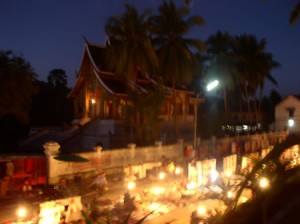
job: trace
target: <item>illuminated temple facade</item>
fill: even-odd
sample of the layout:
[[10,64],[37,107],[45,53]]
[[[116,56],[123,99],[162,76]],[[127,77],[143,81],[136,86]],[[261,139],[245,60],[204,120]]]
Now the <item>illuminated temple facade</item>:
[[[113,125],[122,122],[121,111],[122,105],[130,104],[126,92],[126,84],[105,66],[105,57],[106,47],[95,45],[85,41],[83,55],[79,71],[77,75],[77,80],[68,97],[74,100],[74,105],[75,119],[81,121],[86,120],[91,121],[95,120],[102,121],[108,121]],[[195,93],[183,87],[181,87],[176,89],[176,107],[179,132],[186,133],[192,134],[194,122],[194,113],[197,100],[201,101],[195,97]],[[173,119],[173,100],[171,88],[165,85],[166,90],[165,103],[161,109],[160,119],[162,119],[161,132],[171,130]],[[136,82],[130,82],[131,87],[135,88],[147,93],[147,91],[157,84],[155,80],[148,76],[138,76]],[[115,129],[113,128],[110,132],[110,134],[114,134]]]

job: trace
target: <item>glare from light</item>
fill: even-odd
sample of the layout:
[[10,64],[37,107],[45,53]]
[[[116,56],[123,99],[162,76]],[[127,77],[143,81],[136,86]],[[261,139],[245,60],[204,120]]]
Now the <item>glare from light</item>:
[[248,126],[247,125],[243,125],[243,130],[247,130],[248,128]]
[[288,125],[289,127],[293,127],[295,123],[294,119],[289,119],[288,121]]
[[155,210],[157,210],[160,206],[160,204],[155,202],[154,202],[150,204],[149,207],[150,209],[154,211]]
[[219,82],[218,80],[214,80],[214,81],[208,84],[207,87],[207,91],[211,91],[212,90],[216,87],[218,86]]
[[165,192],[165,188],[159,187],[153,187],[152,189],[152,193],[155,195],[159,195]]
[[180,167],[176,167],[175,170],[175,174],[177,175],[182,174],[182,168]]
[[191,182],[187,184],[187,189],[195,189],[197,186],[198,185],[194,182]]
[[228,178],[232,176],[232,172],[228,170],[225,172],[225,176]]
[[211,182],[213,182],[213,183],[218,179],[219,175],[219,173],[215,170],[211,170],[210,176],[211,178]]
[[132,181],[131,180],[128,184],[128,189],[131,190],[132,190],[136,187],[136,183]]
[[233,198],[234,197],[234,193],[232,191],[228,191],[227,194],[228,199],[229,198]]
[[17,210],[17,214],[19,218],[24,218],[26,216],[27,212],[28,211],[24,208],[20,208]]
[[244,196],[243,196],[241,197],[240,198],[240,203],[244,203],[248,201],[248,198]]
[[270,187],[269,186],[269,180],[267,178],[263,177],[262,177],[259,182],[259,186],[263,189]]
[[205,216],[207,211],[205,206],[200,206],[199,208],[198,206],[197,213],[197,214],[201,216]]
[[91,100],[92,105],[93,104],[97,103],[96,102],[96,101],[93,97]]
[[164,172],[160,172],[159,175],[159,179],[162,180],[165,178],[166,174]]

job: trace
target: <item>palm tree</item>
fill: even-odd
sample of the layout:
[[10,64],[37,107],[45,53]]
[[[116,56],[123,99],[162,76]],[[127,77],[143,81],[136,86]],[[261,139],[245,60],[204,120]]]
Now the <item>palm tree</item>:
[[109,68],[125,81],[130,92],[134,91],[134,94],[128,94],[128,97],[132,104],[137,104],[134,106],[135,110],[135,120],[134,124],[138,140],[141,140],[142,113],[141,108],[138,104],[145,97],[133,84],[137,82],[138,74],[151,73],[154,69],[158,67],[158,61],[150,38],[149,37],[147,21],[150,14],[149,10],[144,10],[140,15],[134,6],[127,4],[125,4],[126,11],[122,16],[109,18],[105,26],[105,30],[110,40],[110,44],[107,48],[107,59]]
[[167,1],[163,1],[159,8],[159,14],[152,17],[150,21],[154,40],[154,45],[157,50],[158,57],[160,64],[160,74],[164,77],[165,83],[170,83],[172,88],[173,102],[173,110],[175,135],[178,136],[177,118],[176,99],[176,87],[180,85],[189,83],[192,79],[195,70],[196,58],[191,48],[194,48],[201,51],[204,50],[204,44],[201,40],[186,37],[191,27],[204,25],[204,19],[199,16],[190,16],[189,1],[185,1],[184,6],[177,8],[172,0]]
[[216,34],[209,37],[206,43],[207,45],[207,52],[210,59],[210,64],[207,71],[207,78],[216,77],[222,84],[223,93],[224,101],[224,107],[226,118],[228,117],[228,111],[227,92],[232,90],[236,84],[236,64],[232,52],[232,45],[233,37],[229,33],[225,32],[218,31]]
[[250,96],[254,97],[255,100],[256,95],[255,95],[258,88],[259,87],[263,88],[264,84],[264,81],[266,78],[270,80],[275,84],[277,84],[275,79],[270,75],[270,71],[274,68],[280,65],[275,61],[270,53],[265,52],[266,47],[266,43],[265,39],[259,40],[253,35],[245,34],[244,35],[238,36],[235,39],[233,50],[235,56],[237,61],[238,71],[238,79],[242,86],[244,91],[244,95],[247,101],[247,104],[249,116],[251,111],[250,104]]
[[[278,86],[278,84],[276,80],[271,74],[271,70],[280,66],[280,64],[274,60],[272,54],[268,53],[262,53],[260,56],[258,65],[257,70],[257,75],[253,77],[251,84],[253,93],[255,110],[256,114],[256,122],[260,121],[261,119],[261,104],[264,86],[265,80],[266,80],[270,81],[273,85]],[[257,97],[256,95],[257,91],[256,91],[258,87],[259,91],[259,104],[257,107]]]
[[148,72],[150,73],[153,67],[158,67],[158,61],[150,39],[148,33],[147,21],[150,14],[150,10],[144,10],[141,15],[138,12],[134,6],[125,3],[126,12],[122,16],[109,18],[105,26],[105,30],[110,40],[111,44],[107,46],[108,52],[108,63],[110,68],[118,75],[122,77],[126,80],[131,80],[136,81],[138,72],[144,73]]
[[300,14],[300,2],[298,2],[293,9],[290,14],[289,24],[293,25],[294,24],[295,24],[298,19],[298,18]]

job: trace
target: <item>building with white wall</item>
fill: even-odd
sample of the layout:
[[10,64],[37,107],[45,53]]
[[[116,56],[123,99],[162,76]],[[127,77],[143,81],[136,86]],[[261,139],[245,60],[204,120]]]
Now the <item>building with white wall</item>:
[[300,133],[300,101],[298,97],[291,95],[289,95],[279,103],[276,105],[275,110],[275,130],[288,130],[290,134],[291,133]]

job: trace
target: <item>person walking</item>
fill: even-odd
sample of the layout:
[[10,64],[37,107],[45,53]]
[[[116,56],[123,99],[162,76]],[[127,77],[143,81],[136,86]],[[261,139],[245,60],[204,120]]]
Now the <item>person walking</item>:
[[108,185],[106,177],[106,174],[104,173],[99,173],[96,177],[94,181],[90,184],[89,188],[94,186],[96,187],[96,191],[99,193],[103,193],[108,190]]

